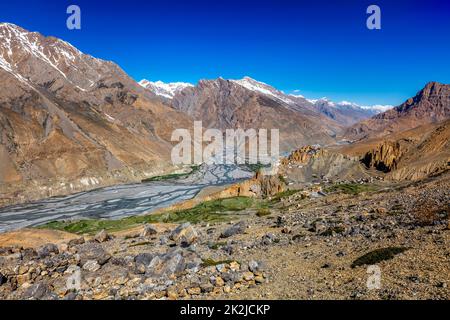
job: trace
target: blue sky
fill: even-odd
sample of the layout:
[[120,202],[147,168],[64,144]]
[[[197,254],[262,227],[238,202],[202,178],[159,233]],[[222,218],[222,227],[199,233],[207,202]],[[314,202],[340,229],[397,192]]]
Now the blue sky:
[[[297,90],[306,97],[315,98],[326,96],[334,100],[348,100],[363,104],[399,104],[422,88],[429,80],[450,83],[450,1],[442,0],[400,0],[380,1],[376,0],[294,1],[281,0],[265,1],[199,1],[148,1],[129,0],[125,1],[85,0],[36,1],[3,1],[0,5],[0,21],[15,23],[29,30],[59,37],[70,42],[84,52],[117,63],[136,80],[144,78],[151,80],[196,82],[200,79],[253,77],[287,92]],[[82,29],[71,31],[66,28],[66,7],[71,4],[79,4],[82,14]],[[372,3],[381,7],[382,30],[366,29],[366,9]]]

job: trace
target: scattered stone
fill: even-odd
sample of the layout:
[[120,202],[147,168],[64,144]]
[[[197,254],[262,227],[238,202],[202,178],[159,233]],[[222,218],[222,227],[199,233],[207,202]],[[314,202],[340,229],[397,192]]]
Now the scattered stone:
[[0,274],[0,286],[6,283],[7,281],[6,275],[5,277],[1,272]]
[[276,226],[279,227],[283,227],[286,223],[286,217],[284,216],[279,216],[277,217]]
[[269,245],[275,242],[277,242],[277,240],[276,236],[272,233],[267,233],[267,234],[263,236],[262,240],[262,244],[265,245]]
[[240,264],[238,262],[234,261],[232,261],[231,263],[230,261],[229,267],[231,271],[236,272],[240,270]]
[[249,262],[248,265],[250,271],[253,272],[258,271],[258,262],[257,262],[253,260]]
[[182,224],[172,231],[169,238],[179,245],[186,246],[186,247],[190,245],[196,241],[198,237],[198,234],[192,225],[188,222]]
[[260,284],[265,282],[265,280],[263,276],[261,275],[256,276],[254,278],[255,282]]
[[201,293],[201,288],[199,287],[191,287],[193,288],[188,288],[187,293],[191,295],[200,295]]
[[22,260],[31,260],[37,257],[38,255],[38,254],[35,249],[30,248],[26,248],[26,249],[21,250]]
[[144,274],[146,272],[147,268],[148,267],[155,256],[154,254],[148,253],[140,253],[142,254],[138,254],[134,259],[136,266],[136,272],[140,274]]
[[88,260],[83,266],[82,268],[87,271],[93,272],[98,271],[101,267],[99,263],[95,260]]
[[163,236],[160,237],[160,244],[162,245],[166,245],[169,241],[168,237],[163,235]]
[[249,281],[253,280],[254,279],[254,275],[253,272],[246,271],[248,272],[244,272],[243,275],[242,274],[244,280]]
[[326,231],[327,229],[326,223],[325,225],[324,223],[317,221],[319,222],[315,222],[310,229],[310,231],[320,234]]
[[375,212],[379,214],[383,214],[383,215],[387,213],[387,209],[382,207],[379,207],[375,209]]
[[227,246],[223,246],[222,249],[225,252],[229,255],[232,255],[234,252],[234,247],[231,245],[225,245]]
[[287,227],[285,227],[280,231],[285,234],[289,234],[293,231],[292,230],[291,228],[286,226]]
[[100,232],[95,235],[94,240],[100,243],[102,243],[111,240],[112,238],[105,230],[101,230]]
[[54,244],[48,244],[41,246],[37,251],[38,256],[42,259],[43,258],[45,258],[49,256],[53,253],[54,254],[58,254],[59,252],[58,247]]
[[26,290],[24,294],[24,298],[26,299],[30,299],[39,300],[46,298],[50,292],[49,287],[47,284],[43,283],[38,283],[33,285]]
[[127,261],[123,258],[119,257],[113,257],[110,259],[110,263],[117,266],[121,266],[123,267],[127,265]]
[[169,287],[167,290],[167,297],[171,300],[176,300],[178,297],[178,291],[173,287]]
[[67,252],[69,248],[68,244],[62,243],[63,244],[59,244],[58,247],[59,252]]
[[158,255],[153,258],[147,268],[146,275],[151,277],[158,278],[162,278],[174,276],[178,274],[186,269],[186,263],[184,258],[182,254],[178,251],[174,251],[166,254]]
[[200,285],[201,291],[201,292],[205,293],[209,293],[213,291],[214,290],[214,286],[209,282],[205,283],[204,283]]
[[93,242],[89,242],[84,244],[77,247],[77,251],[81,265],[83,265],[89,260],[94,260],[98,262],[98,264],[103,265],[108,262],[111,257],[111,255],[104,250],[100,244]]
[[215,277],[213,282],[215,286],[217,286],[221,287],[225,285],[225,283],[223,279],[219,276]]
[[227,238],[237,234],[241,234],[245,232],[247,227],[247,223],[246,225],[245,221],[239,221],[241,222],[235,224],[227,229],[221,233],[221,238]]
[[84,237],[80,237],[80,238],[70,240],[68,243],[68,246],[71,247],[78,245],[84,244],[85,242],[85,241]]
[[250,261],[248,266],[250,271],[256,274],[256,273],[260,273],[266,270],[266,265],[264,262],[260,261],[256,261],[252,260],[253,261]]
[[221,263],[221,264],[216,265],[216,270],[221,273],[226,272],[227,270],[226,264]]
[[150,224],[146,224],[143,229],[143,230],[140,235],[142,237],[150,237],[157,234],[158,232],[157,230],[154,226]]

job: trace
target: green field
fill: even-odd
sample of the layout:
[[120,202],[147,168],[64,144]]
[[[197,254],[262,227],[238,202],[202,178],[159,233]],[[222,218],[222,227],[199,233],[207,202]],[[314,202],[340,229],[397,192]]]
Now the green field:
[[248,208],[259,207],[260,205],[257,199],[245,197],[235,197],[231,198],[208,201],[198,205],[191,209],[172,211],[163,213],[129,217],[118,220],[111,220],[99,219],[72,221],[54,221],[38,227],[44,229],[53,229],[65,231],[78,234],[93,234],[101,230],[114,231],[125,230],[141,224],[150,223],[178,223],[189,222],[194,223],[207,222],[224,221],[233,219],[236,216],[233,214]]

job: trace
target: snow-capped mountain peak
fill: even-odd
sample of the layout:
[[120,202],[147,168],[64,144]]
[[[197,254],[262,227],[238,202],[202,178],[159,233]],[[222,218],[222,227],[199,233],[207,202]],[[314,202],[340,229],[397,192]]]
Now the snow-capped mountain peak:
[[355,110],[361,109],[370,111],[374,114],[380,113],[388,110],[394,107],[391,105],[383,105],[363,106],[353,102],[346,101],[335,102],[325,97],[318,99],[307,99],[307,101],[317,106],[324,106],[333,108],[344,109],[342,108],[349,109],[357,109]]
[[[37,32],[31,32],[11,23],[0,23],[0,68],[1,68],[12,74],[22,82],[29,83],[26,79],[32,76],[34,80],[42,83],[46,83],[50,82],[56,78],[60,78],[83,91],[89,90],[100,77],[101,69],[108,68],[107,63],[82,53],[82,52],[67,42],[51,36],[46,37]],[[32,70],[36,70],[40,68],[40,71],[32,74]]]
[[231,80],[232,82],[237,84],[249,90],[267,95],[289,104],[296,103],[290,99],[287,95],[271,86],[263,82],[257,81],[247,76],[239,80]]
[[193,87],[193,85],[189,83],[181,82],[166,83],[159,81],[154,82],[144,79],[138,83],[143,87],[150,90],[157,95],[170,99],[171,99],[179,92],[188,87]]

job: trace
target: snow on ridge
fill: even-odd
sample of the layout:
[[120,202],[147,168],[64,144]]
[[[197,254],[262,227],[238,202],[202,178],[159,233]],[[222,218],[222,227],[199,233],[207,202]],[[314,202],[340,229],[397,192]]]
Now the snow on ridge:
[[251,91],[258,92],[275,98],[284,102],[288,104],[294,104],[295,102],[290,99],[287,95],[282,92],[263,82],[257,81],[247,76],[242,79],[238,80],[230,80],[230,81],[239,85]]
[[374,105],[370,106],[360,106],[360,108],[367,110],[373,110],[379,112],[379,113],[384,112],[388,110],[393,108],[395,106],[389,105]]
[[[12,65],[13,54],[12,50],[17,48],[44,62],[64,77],[70,83],[81,90],[86,92],[86,88],[82,88],[72,81],[66,73],[61,70],[61,66],[68,66],[73,69],[78,69],[77,64],[79,62],[84,63],[88,68],[96,70],[83,59],[88,56],[97,62],[100,60],[86,55],[74,46],[68,42],[52,36],[46,37],[37,32],[30,32],[12,23],[0,23],[0,56],[3,51],[3,57],[10,61],[9,64]],[[90,82],[94,81],[91,79],[86,79]],[[7,50],[7,54],[5,56],[5,50]]]
[[181,82],[166,83],[161,81],[154,82],[144,79],[138,83],[143,87],[150,90],[157,95],[165,97],[171,99],[179,92],[188,87],[193,87],[193,85],[189,83]]
[[381,105],[363,106],[356,103],[344,100],[340,102],[334,102],[325,97],[324,97],[320,99],[307,99],[308,102],[315,104],[324,103],[331,107],[337,108],[342,107],[348,107],[356,109],[360,109],[373,111],[377,113],[379,113],[384,112],[394,107],[391,105]]

